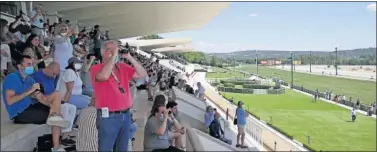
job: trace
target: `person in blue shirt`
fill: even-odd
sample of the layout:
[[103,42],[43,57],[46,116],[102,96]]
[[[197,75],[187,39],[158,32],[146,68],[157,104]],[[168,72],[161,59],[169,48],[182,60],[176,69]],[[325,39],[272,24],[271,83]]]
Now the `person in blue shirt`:
[[[248,148],[249,147],[244,144],[245,138],[245,134],[246,118],[248,117],[248,113],[243,109],[244,103],[241,101],[239,101],[238,104],[236,111],[235,119],[237,119],[238,134],[237,135],[237,142],[236,147],[244,148]],[[241,139],[241,143],[240,145],[240,141]]]
[[[68,126],[68,121],[64,120],[60,114],[60,100],[55,100],[58,93],[54,93],[50,96],[45,96],[41,94],[41,90],[40,86],[30,75],[34,73],[33,60],[30,56],[23,55],[20,60],[16,61],[17,66],[18,70],[17,71],[6,76],[3,82],[3,88],[2,93],[3,101],[9,116],[9,119],[18,124],[43,124],[47,123],[48,125],[52,126],[53,146],[53,151],[57,151],[61,150],[60,146],[59,139],[61,128],[64,128]],[[32,100],[31,96],[36,97],[36,100]]]
[[[40,86],[43,86],[43,92],[41,93],[45,96],[50,96],[57,92],[55,89],[56,88],[55,84],[55,80],[59,74],[60,72],[60,67],[59,63],[55,62],[51,62],[46,68],[40,69],[36,72],[34,72],[31,76],[36,82],[40,84]],[[71,139],[68,133],[72,131],[73,124],[76,114],[76,106],[68,103],[64,103],[66,104],[61,104],[61,111],[63,116],[65,120],[69,121],[69,126],[66,128],[62,129],[62,133],[61,142],[64,145],[71,145],[75,144],[75,141]]]

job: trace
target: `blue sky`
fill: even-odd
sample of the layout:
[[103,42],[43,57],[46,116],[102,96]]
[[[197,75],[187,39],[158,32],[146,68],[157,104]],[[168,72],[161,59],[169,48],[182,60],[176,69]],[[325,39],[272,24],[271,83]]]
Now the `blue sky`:
[[291,50],[300,51],[304,50],[323,51],[332,51],[334,46],[338,46],[340,50],[345,49],[372,47],[376,47],[376,4],[372,2],[231,2],[229,7],[223,10],[220,14],[199,30],[195,30],[178,32],[161,34],[160,35],[166,38],[192,38],[193,42],[192,46],[197,50],[208,53],[219,52],[227,52],[256,49],[263,50]]

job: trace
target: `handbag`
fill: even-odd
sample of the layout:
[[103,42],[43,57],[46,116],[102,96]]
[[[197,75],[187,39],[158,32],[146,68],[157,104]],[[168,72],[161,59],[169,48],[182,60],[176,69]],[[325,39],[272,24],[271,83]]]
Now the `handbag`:
[[234,125],[237,125],[237,118],[235,118],[233,122]]

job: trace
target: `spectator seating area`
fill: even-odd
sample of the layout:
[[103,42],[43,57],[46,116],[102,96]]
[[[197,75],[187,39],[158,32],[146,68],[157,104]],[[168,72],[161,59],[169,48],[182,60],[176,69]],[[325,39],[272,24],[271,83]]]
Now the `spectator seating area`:
[[[91,65],[101,63],[102,59],[101,52],[103,42],[111,39],[111,34],[107,31],[102,33],[99,25],[94,25],[91,31],[87,31],[86,28],[80,29],[75,25],[70,24],[69,20],[64,21],[61,17],[57,23],[50,23],[48,20],[44,21],[41,15],[42,6],[36,6],[30,16],[21,15],[16,17],[15,21],[10,23],[2,18],[0,22],[1,33],[1,45],[2,61],[6,60],[6,66],[2,68],[2,77],[1,81],[3,87],[3,80],[8,81],[7,77],[18,70],[21,61],[26,57],[31,59],[32,69],[29,74],[31,75],[47,68],[53,68],[52,65],[59,65],[57,70],[52,70],[50,78],[56,80],[53,86],[56,91],[69,98],[62,98],[62,105],[69,104],[76,106],[77,110],[74,115],[79,116],[72,121],[74,129],[67,133],[63,133],[61,138],[66,137],[74,141],[68,146],[65,144],[60,147],[75,147],[75,140],[80,138],[80,134],[77,133],[77,128],[81,128],[77,124],[81,111],[90,106],[88,101],[93,92],[91,88],[91,81],[88,73],[91,69]],[[155,56],[139,50],[132,51],[128,46],[119,46],[121,52],[128,52],[147,70],[148,74],[146,77],[130,82],[130,88],[133,101],[133,117],[138,127],[134,141],[131,143],[133,151],[144,151],[144,132],[147,119],[148,120],[153,104],[154,97],[160,90],[167,97],[169,102],[176,102],[178,105],[179,121],[185,130],[181,137],[183,145],[178,149],[190,151],[238,151],[240,150],[208,135],[208,130],[205,125],[204,116],[206,112],[206,108],[209,104],[205,101],[193,95],[196,82],[193,77],[195,74],[186,72],[184,67],[189,63],[177,56],[170,56],[170,59],[163,59],[159,61],[150,60]],[[1,151],[31,151],[37,147],[38,138],[47,134],[51,134],[51,129],[49,125],[45,124],[16,124],[9,118],[5,104],[9,104],[4,99],[5,92],[2,87],[1,118]],[[77,79],[71,81],[68,72],[71,68],[77,72],[83,90],[78,95],[73,92],[67,93],[69,89],[62,89],[69,82],[73,82],[76,84]],[[229,130],[228,123],[223,119],[222,127],[231,137],[234,141],[234,128]],[[178,81],[182,80],[179,75],[185,75],[188,77],[183,81],[184,85],[179,88],[177,87]],[[81,107],[73,102],[73,96],[81,96],[76,102],[80,102]],[[171,89],[165,91],[160,88],[163,83]],[[120,62],[131,63],[124,59],[120,59]],[[75,63],[80,63],[80,68],[76,67]],[[40,88],[44,93],[46,86]],[[63,117],[65,113],[61,112],[63,116],[56,116],[67,119]],[[82,105],[83,99],[87,103]],[[59,142],[63,143],[63,139]]]

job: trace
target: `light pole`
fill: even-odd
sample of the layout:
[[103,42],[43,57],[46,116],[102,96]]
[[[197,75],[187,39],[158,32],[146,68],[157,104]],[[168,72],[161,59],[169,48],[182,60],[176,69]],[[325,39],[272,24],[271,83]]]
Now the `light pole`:
[[294,68],[293,70],[294,66],[293,68],[294,62],[294,56],[292,52],[290,53],[291,57],[290,55],[291,61],[291,85],[290,85],[292,90],[293,86],[294,83],[293,82],[293,74]]
[[309,60],[310,66],[310,74],[312,71],[311,67],[312,55],[312,51],[310,51],[310,56]]
[[339,48],[335,47],[335,74],[337,77],[338,73],[338,62],[337,64],[338,60],[337,57],[338,49]]
[[257,50],[255,50],[256,52],[256,72],[258,76],[259,74],[259,69],[258,58],[258,54]]

